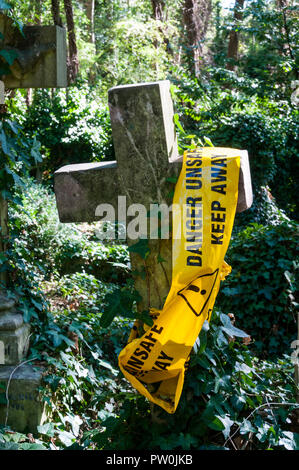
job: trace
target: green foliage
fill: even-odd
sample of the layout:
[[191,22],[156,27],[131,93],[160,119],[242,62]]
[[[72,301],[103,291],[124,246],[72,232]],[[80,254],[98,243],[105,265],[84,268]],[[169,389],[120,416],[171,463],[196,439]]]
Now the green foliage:
[[[175,414],[171,415],[154,407],[151,414],[148,402],[141,396],[133,394],[130,400],[127,396],[115,416],[103,417],[100,421],[100,429],[88,432],[85,436],[95,442],[99,449],[162,449],[173,450],[234,448],[237,435],[243,448],[276,449],[298,449],[298,434],[289,430],[295,417],[292,411],[295,406],[293,384],[291,376],[292,370],[287,357],[275,363],[259,361],[251,355],[247,347],[230,339],[232,334],[245,335],[231,326],[226,330],[229,320],[227,316],[215,312],[210,327],[205,324],[192,356],[179,406]],[[234,442],[229,438],[234,435]]]
[[[254,449],[298,449],[298,435],[296,431],[294,410],[297,406],[294,400],[295,390],[292,375],[293,371],[288,355],[276,362],[261,361],[253,357],[247,346],[231,338],[246,336],[244,332],[233,326],[226,315],[214,312],[210,326],[206,323],[195,346],[187,373],[183,392],[177,412],[173,416],[155,407],[151,410],[149,402],[133,390],[123,378],[117,367],[116,359],[126,340],[131,324],[119,318],[109,330],[101,328],[100,317],[95,308],[91,309],[84,296],[89,297],[90,287],[95,287],[93,278],[77,276],[73,281],[81,290],[78,296],[83,302],[75,308],[61,309],[55,314],[57,333],[64,338],[67,323],[69,332],[77,335],[78,347],[74,349],[74,343],[57,342],[54,349],[46,342],[41,344],[40,338],[34,336],[32,355],[48,362],[48,374],[44,377],[43,395],[52,419],[38,428],[33,444],[41,445],[48,449],[91,449],[95,450],[150,449],[156,450],[229,449],[239,448]],[[22,444],[29,444],[27,436],[16,433],[7,433],[4,428],[0,433],[1,449],[23,449]],[[77,296],[72,289],[72,302]]]
[[64,164],[71,163],[81,163],[93,161],[99,161],[105,158],[113,160],[113,153],[110,122],[108,107],[100,103],[97,98],[96,91],[86,83],[82,83],[65,90],[56,91],[52,93],[48,90],[39,90],[35,92],[33,103],[26,114],[24,125],[27,131],[37,135],[46,156],[42,169],[47,172],[46,176],[51,177],[54,171]]
[[[14,205],[10,206],[9,215],[11,234],[9,249],[5,255],[7,262],[7,268],[9,275],[8,288],[13,289],[15,294],[19,297],[19,308],[23,312],[25,321],[31,323],[37,336],[40,347],[48,341],[50,349],[69,342],[65,332],[66,326],[58,327],[49,311],[49,304],[44,291],[44,283],[56,282],[55,279],[68,272],[67,276],[71,276],[73,271],[75,278],[70,277],[72,289],[77,289],[78,296],[87,285],[91,292],[95,289],[107,293],[108,284],[104,286],[93,274],[103,278],[120,282],[124,282],[129,269],[128,262],[128,253],[125,247],[120,245],[105,246],[100,242],[93,241],[93,230],[84,231],[84,227],[80,229],[74,224],[64,225],[60,224],[55,203],[55,195],[47,189],[40,185],[27,181],[18,196]],[[99,311],[97,297],[92,297],[88,305]],[[77,275],[82,283],[85,278],[87,284],[79,288],[75,281]],[[68,277],[62,277],[61,283],[67,281]],[[91,289],[91,279],[94,283],[95,288]],[[72,270],[67,269],[70,265],[74,266]],[[73,270],[76,265],[79,273]],[[61,291],[66,295],[67,290]],[[62,327],[63,333],[59,332]],[[16,204],[20,201],[22,205]]]
[[[221,313],[214,312],[210,329],[205,325],[195,346],[178,410],[173,416],[155,407],[152,412],[150,403],[135,392],[121,374],[117,366],[117,356],[126,343],[132,325],[134,293],[130,287],[104,283],[88,272],[67,273],[59,279],[49,275],[53,267],[46,273],[40,269],[54,262],[56,255],[46,253],[46,246],[53,246],[53,253],[63,249],[67,237],[73,237],[75,225],[71,225],[67,236],[67,226],[60,230],[51,196],[42,186],[30,183],[27,196],[23,196],[23,206],[12,212],[13,226],[20,231],[12,252],[13,259],[23,261],[23,265],[15,265],[17,277],[13,288],[19,289],[21,305],[24,311],[26,320],[31,319],[32,330],[30,358],[47,363],[47,371],[41,391],[49,413],[49,421],[37,430],[35,442],[28,442],[27,436],[5,431],[0,432],[1,447],[5,449],[36,448],[41,445],[48,449],[160,449],[229,448],[240,447],[264,449],[270,448],[293,449],[298,448],[298,435],[294,426],[295,388],[292,377],[293,367],[288,357],[274,361],[262,361],[254,357],[247,346],[233,339],[246,337],[252,330],[240,331],[239,326],[244,326],[244,316],[236,311],[237,325],[232,325],[228,317]],[[288,272],[286,282],[290,279],[288,291],[294,286],[291,264],[287,261],[282,268]],[[245,239],[251,248],[261,245],[262,240],[267,246],[268,236],[257,240]],[[117,314],[108,329],[102,312]],[[282,223],[272,228],[279,240],[285,234]],[[256,227],[251,235],[266,232],[269,228]],[[77,254],[85,249],[78,244]],[[276,250],[277,239],[270,248]],[[272,253],[271,262],[278,256]],[[290,246],[291,234],[286,242]],[[285,230],[291,230],[288,222]],[[22,271],[25,277],[20,283]],[[65,240],[59,245],[59,238]],[[222,286],[222,292],[229,287]],[[33,284],[35,275],[38,282]],[[252,282],[252,276],[246,282]],[[286,257],[286,246],[283,253]]]
[[256,0],[249,3],[245,12],[244,39],[248,41],[248,49],[242,58],[241,62],[241,66],[245,68],[252,77],[259,77],[269,89],[273,86],[278,88],[281,83],[282,92],[289,87],[291,80],[296,78],[296,66],[298,66],[298,56],[296,57],[298,38],[298,32],[296,15],[297,9],[295,2],[281,3],[281,6],[271,5],[266,0]]
[[126,83],[145,82],[167,79],[169,72],[169,59],[178,46],[179,34],[177,20],[175,14],[178,8],[177,2],[165,2],[167,11],[171,11],[167,22],[153,20],[152,5],[148,2],[130,3],[119,0],[115,1],[112,10],[110,4],[102,0],[96,3],[95,27],[98,32],[96,37],[97,49],[97,69],[98,77],[105,91],[112,86]]
[[285,99],[289,93],[291,81],[297,78],[298,57],[297,48],[298,39],[297,16],[298,7],[294,1],[278,4],[274,1],[264,0],[254,0],[249,2],[245,2],[242,21],[234,21],[232,8],[226,15],[220,15],[219,8],[216,14],[216,33],[212,40],[211,48],[216,66],[227,67],[227,47],[229,34],[233,27],[238,34],[240,42],[238,60],[233,63],[240,73],[245,72],[251,78],[260,80],[259,91],[268,95],[275,93]]
[[[167,52],[163,43],[163,32],[161,32],[163,25],[150,18],[139,21],[135,18],[130,18],[126,17],[116,22],[113,29],[113,38],[109,37],[110,43],[110,50],[102,50],[100,56],[100,60],[105,53],[106,59],[106,66],[102,72],[109,77],[110,83],[130,83],[146,81],[153,81],[166,78],[167,72]],[[112,29],[108,32],[112,35]]]
[[[19,309],[32,327],[30,359],[44,362],[47,370],[41,391],[49,412],[49,421],[38,427],[35,439],[8,429],[0,428],[0,449],[26,450],[49,449],[166,449],[298,449],[299,445],[292,363],[288,355],[294,336],[298,264],[295,251],[296,226],[290,219],[298,219],[295,177],[298,173],[298,113],[291,99],[291,83],[295,78],[296,16],[294,6],[277,8],[273,1],[255,0],[245,5],[244,20],[238,26],[240,45],[237,73],[226,70],[227,40],[232,27],[232,15],[217,13],[216,33],[210,28],[209,44],[213,44],[211,57],[202,59],[211,65],[195,79],[189,71],[191,61],[180,62],[186,51],[182,49],[181,2],[165,1],[165,21],[154,21],[151,2],[96,1],[95,46],[90,43],[90,30],[82,1],[73,0],[81,67],[81,80],[66,91],[35,90],[32,106],[26,106],[24,90],[8,102],[9,119],[4,113],[0,128],[1,157],[0,170],[1,195],[11,200],[9,251],[1,255],[2,269],[9,269],[9,289],[19,296]],[[178,411],[173,416],[152,405],[133,389],[118,370],[117,357],[126,342],[136,314],[137,293],[134,289],[130,273],[129,252],[136,253],[145,260],[149,253],[148,239],[129,247],[112,242],[102,243],[96,239],[96,224],[59,224],[52,191],[25,179],[23,174],[43,171],[44,180],[51,180],[54,170],[65,164],[114,158],[106,93],[108,88],[115,84],[165,79],[169,76],[176,87],[176,109],[175,118],[181,150],[199,145],[230,146],[249,150],[255,201],[251,210],[238,215],[227,260],[234,270],[222,285],[210,326],[205,324],[193,350]],[[10,0],[14,9],[8,12],[22,30],[22,21],[51,23],[51,0],[40,3]],[[15,57],[12,51],[1,50],[2,74],[7,72]],[[222,312],[234,312],[235,324]],[[10,10],[8,3],[0,0],[0,9]],[[148,312],[143,312],[141,319],[149,322]],[[254,341],[247,346],[249,334]]]
[[53,192],[40,184],[28,180],[17,196],[22,204],[22,209],[18,206],[11,206],[10,211],[10,221],[12,232],[15,231],[14,240],[10,257],[12,268],[23,272],[24,278],[31,272],[39,273],[39,279],[50,279],[53,275],[58,276],[84,270],[88,273],[96,275],[101,279],[124,280],[129,268],[129,259],[127,248],[123,245],[112,245],[104,244],[95,238],[96,225],[92,226],[75,224],[60,224]]
[[[245,229],[234,235],[227,254],[227,261],[233,268],[232,272],[227,278],[222,286],[220,294],[217,299],[217,304],[225,311],[230,311],[236,315],[240,324],[253,337],[255,350],[267,357],[275,355],[289,354],[291,342],[295,337],[297,329],[294,305],[290,302],[289,293],[290,283],[285,275],[286,271],[293,274],[298,281],[297,237],[298,235],[296,223],[284,222],[277,225],[264,226],[256,224],[252,224]],[[295,290],[296,282],[293,282]]]
[[296,186],[294,179],[299,170],[299,162],[297,150],[298,144],[298,111],[291,105],[290,100],[278,100],[274,90],[273,97],[259,96],[259,81],[253,80],[245,74],[240,75],[217,68],[211,68],[199,79],[192,79],[184,74],[178,82],[179,88],[176,93],[176,99],[181,122],[187,134],[191,134],[202,140],[208,135],[215,146],[248,149],[254,190],[257,196],[261,186],[269,186],[272,194],[276,199],[278,206],[285,210],[287,214],[297,219],[298,215]]
[[0,137],[1,149],[0,153],[1,157],[0,166],[0,189],[3,199],[13,199],[13,187],[23,188],[23,184],[20,176],[27,172],[31,166],[33,162],[40,162],[42,159],[40,152],[40,145],[36,138],[30,139],[27,137],[22,127],[17,122],[7,119],[0,122]]
[[104,328],[108,328],[116,316],[121,316],[127,318],[131,318],[135,319],[138,315],[136,308],[136,302],[141,300],[140,296],[133,286],[129,284],[123,287],[119,287],[113,292],[107,294],[104,300],[106,304],[106,308],[105,308],[100,321],[100,325]]
[[11,5],[6,2],[3,0],[1,0],[0,3],[0,9],[2,10],[6,10],[11,8]]
[[148,244],[148,239],[140,239],[138,242],[132,245],[128,248],[129,252],[136,253],[143,259],[145,260],[146,259],[150,252],[149,243]]

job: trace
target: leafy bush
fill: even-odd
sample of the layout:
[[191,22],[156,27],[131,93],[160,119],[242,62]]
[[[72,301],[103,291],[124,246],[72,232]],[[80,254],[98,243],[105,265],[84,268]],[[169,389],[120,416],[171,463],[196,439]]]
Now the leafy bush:
[[294,399],[293,378],[289,375],[294,372],[287,356],[276,362],[262,362],[254,358],[246,346],[232,339],[232,335],[240,334],[240,330],[234,329],[230,324],[229,318],[225,315],[214,312],[210,329],[207,324],[200,334],[197,351],[192,354],[181,399],[175,415],[169,415],[164,411],[151,406],[144,398],[137,395],[124,401],[122,405],[113,415],[100,420],[100,428],[85,434],[102,449],[160,449],[164,450],[183,449],[277,449],[298,449],[298,428],[292,426],[296,419],[293,410],[296,406]]
[[[55,202],[55,197],[51,190],[28,180],[23,183],[22,191],[13,192],[15,201],[9,208],[10,240],[8,252],[2,254],[2,264],[9,274],[7,289],[13,289],[13,295],[19,297],[19,308],[23,315],[26,322],[31,322],[35,337],[42,345],[49,344],[50,350],[62,344],[70,344],[67,335],[67,325],[63,328],[58,326],[49,310],[50,306],[45,293],[48,283],[55,282],[64,274],[67,280],[67,274],[74,273],[73,284],[73,289],[79,289],[75,281],[77,275],[81,283],[84,278],[92,285],[91,278],[99,291],[97,295],[102,291],[107,289],[99,279],[108,278],[112,281],[125,282],[129,269],[127,249],[124,245],[115,245],[107,246],[93,240],[94,227],[88,225],[88,230],[75,224],[60,224]],[[93,277],[93,272],[100,278]],[[92,307],[91,299],[88,306]],[[95,303],[97,298],[92,298]],[[74,271],[74,265],[78,272]]]
[[227,254],[227,261],[233,268],[232,272],[225,282],[217,299],[217,303],[223,310],[234,313],[238,318],[240,325],[255,339],[254,348],[266,357],[289,352],[291,341],[295,338],[296,328],[296,321],[294,307],[289,296],[290,282],[285,274],[287,272],[291,273],[298,278],[297,241],[297,225],[290,222],[283,222],[277,225],[263,226],[255,223],[234,235]]
[[52,176],[53,172],[63,165],[70,163],[81,163],[95,161],[100,161],[104,159],[113,160],[114,156],[111,133],[110,119],[108,107],[100,101],[95,90],[84,82],[77,86],[73,86],[67,90],[61,90],[53,92],[44,89],[35,91],[33,102],[26,114],[24,125],[27,132],[36,135],[42,146],[45,157],[42,167],[43,171],[49,172],[48,176]]
[[[126,286],[105,283],[90,273],[82,271],[51,277],[50,272],[58,266],[59,253],[67,240],[73,241],[75,225],[59,226],[53,197],[49,191],[36,184],[28,184],[28,194],[23,195],[24,207],[11,209],[13,223],[18,232],[11,254],[18,281],[14,286],[21,290],[20,301],[27,321],[31,319],[32,329],[30,358],[47,364],[42,393],[49,412],[49,421],[39,428],[33,443],[23,434],[0,431],[0,447],[4,448],[91,449],[142,449],[253,448],[263,449],[270,448],[294,449],[298,447],[298,430],[294,424],[295,388],[292,377],[293,367],[288,357],[274,361],[262,361],[254,357],[246,345],[233,338],[247,335],[231,325],[228,316],[214,312],[209,331],[207,324],[202,331],[193,353],[178,411],[172,416],[153,406],[130,386],[117,367],[117,356],[126,343],[134,315],[134,295],[130,283]],[[235,236],[236,252],[243,247],[243,236],[251,249],[262,246],[262,242],[271,250],[271,259],[264,261],[274,263],[279,241],[279,253],[283,261],[280,269],[292,271],[285,244],[292,248],[294,243],[291,236],[292,223],[280,224],[272,227],[253,226],[248,240],[242,231]],[[103,320],[112,308],[113,317],[117,310],[126,317],[116,316],[109,329],[103,326]],[[238,325],[245,325],[243,311],[236,313]],[[117,263],[122,255],[117,255],[118,245],[111,245]],[[93,241],[92,231],[84,231],[86,238]],[[270,228],[274,242],[268,245]],[[246,334],[252,334],[249,322]],[[251,275],[249,281],[253,283],[255,278]],[[18,279],[23,274],[23,283]],[[227,287],[223,286],[221,296]]]
[[240,75],[217,68],[206,71],[199,79],[191,79],[183,74],[177,82],[178,87],[176,95],[176,101],[181,121],[187,133],[193,134],[202,139],[207,134],[215,146],[247,149],[249,154],[253,188],[257,193],[261,186],[269,186],[271,192],[275,198],[279,207],[285,210],[290,217],[298,219],[296,184],[294,178],[299,173],[298,144],[298,110],[292,106],[290,100],[275,100],[271,97],[258,95],[259,82],[245,75]]
[[[43,446],[48,449],[118,449],[155,449],[170,450],[177,449],[299,449],[295,410],[295,386],[292,378],[293,368],[287,355],[275,362],[259,360],[252,355],[248,347],[236,338],[247,335],[232,325],[228,316],[214,311],[210,325],[205,324],[192,354],[181,399],[176,413],[171,415],[151,404],[134,390],[123,377],[117,366],[117,356],[126,342],[132,323],[126,320],[116,319],[109,330],[100,327],[100,318],[97,309],[88,304],[88,297],[92,304],[98,287],[92,277],[81,276],[73,278],[74,287],[81,286],[78,296],[69,284],[70,278],[64,279],[60,285],[61,292],[66,288],[65,295],[72,295],[71,302],[82,299],[77,306],[53,311],[56,319],[56,345],[54,349],[37,337],[33,344],[32,356],[48,363],[48,372],[44,379],[43,396],[47,403],[51,420],[38,428],[34,442],[24,435],[0,430],[0,447],[4,449]],[[77,336],[77,342],[72,342],[66,335],[66,326],[69,333]],[[90,285],[94,290],[90,295]]]
[[129,258],[127,248],[123,245],[105,245],[94,236],[95,226],[74,224],[60,224],[54,194],[50,189],[28,180],[19,196],[22,205],[12,206],[10,210],[10,219],[11,229],[15,233],[13,245],[10,255],[11,265],[20,272],[23,270],[26,277],[29,271],[39,272],[40,280],[50,278],[54,275],[58,276],[83,270],[101,279],[124,280],[129,268]]
[[283,210],[279,209],[268,187],[262,187],[256,190],[252,205],[249,209],[241,213],[237,213],[235,217],[235,224],[233,229],[233,233],[245,229],[249,225],[253,223],[266,226],[275,226],[284,223],[289,224],[290,220]]
[[8,119],[3,119],[0,123],[0,141],[1,145],[0,154],[0,196],[7,200],[13,200],[15,195],[13,194],[16,187],[24,189],[21,177],[27,174],[34,161],[36,163],[41,162],[42,158],[40,152],[40,144],[35,137],[31,139],[27,136],[22,126],[17,121]]

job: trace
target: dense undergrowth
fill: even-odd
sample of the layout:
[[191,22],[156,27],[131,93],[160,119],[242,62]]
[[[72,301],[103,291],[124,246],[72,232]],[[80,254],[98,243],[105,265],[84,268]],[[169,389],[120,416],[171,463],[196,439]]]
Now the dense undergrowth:
[[[293,341],[296,337],[296,295],[298,291],[298,214],[296,176],[298,172],[298,111],[291,98],[292,82],[296,77],[294,60],[287,59],[281,51],[291,50],[296,34],[291,27],[288,45],[281,46],[282,18],[276,8],[265,21],[266,2],[259,0],[247,6],[254,11],[250,27],[243,27],[243,33],[250,44],[239,61],[237,73],[226,69],[223,48],[229,28],[223,24],[218,29],[211,48],[215,56],[196,78],[186,65],[176,66],[169,64],[168,52],[157,45],[163,38],[162,24],[147,37],[149,23],[143,17],[134,35],[134,20],[105,24],[105,16],[98,20],[109,35],[100,59],[105,65],[95,80],[81,79],[67,90],[37,90],[30,105],[23,92],[17,92],[1,115],[0,132],[1,153],[0,170],[1,196],[9,201],[9,237],[5,240],[6,252],[0,254],[0,271],[8,271],[8,288],[13,296],[18,296],[20,310],[32,329],[30,353],[26,360],[45,369],[40,395],[45,403],[49,419],[31,435],[0,426],[0,449],[115,449],[241,449],[250,450],[273,449],[288,450],[299,449],[298,391],[294,379],[294,365],[291,359]],[[54,170],[67,163],[112,160],[114,155],[106,92],[113,84],[156,79],[156,70],[151,64],[160,57],[160,73],[171,80],[180,150],[196,145],[211,145],[248,149],[255,200],[251,209],[236,216],[232,239],[226,258],[233,270],[221,287],[210,325],[205,324],[193,349],[181,399],[176,414],[169,415],[135,392],[119,371],[116,357],[126,344],[135,315],[138,294],[134,289],[127,245],[100,242],[96,236],[97,224],[59,224],[52,184]],[[6,390],[0,388],[0,404],[6,405]],[[123,41],[123,32],[132,35],[132,41]],[[262,59],[266,53],[268,62],[266,68]],[[123,14],[119,6],[113,14]],[[292,15],[286,23],[292,27]],[[172,30],[171,38],[180,37]]]
[[[4,429],[0,430],[0,449],[277,449],[298,449],[298,417],[296,407],[293,365],[290,359],[292,333],[282,329],[292,326],[291,280],[295,269],[293,261],[295,254],[292,245],[293,224],[285,218],[268,227],[254,224],[235,233],[227,256],[233,267],[233,272],[222,286],[219,305],[214,311],[210,325],[205,325],[195,346],[187,373],[182,397],[176,413],[171,416],[151,404],[131,388],[118,369],[117,356],[126,343],[133,319],[117,316],[108,329],[101,326],[101,316],[107,308],[107,298],[120,290],[130,299],[130,306],[134,311],[134,291],[130,282],[130,267],[127,247],[117,244],[104,244],[95,238],[96,225],[59,224],[52,191],[27,179],[25,192],[19,193],[22,203],[10,207],[10,220],[13,240],[8,261],[11,279],[17,281],[13,290],[19,294],[19,306],[26,320],[31,322],[33,332],[29,359],[34,364],[46,367],[41,393],[49,414],[49,420],[38,428],[34,437]],[[258,273],[265,280],[257,287],[249,286],[256,257],[263,242],[265,255]],[[271,333],[268,344],[261,334],[267,335],[275,321],[280,327],[275,335]],[[271,353],[272,358],[262,359],[260,354],[264,351]],[[264,294],[275,292],[274,302]],[[273,265],[275,276],[262,275],[270,271]],[[279,248],[279,254],[270,252]],[[274,306],[272,311],[267,303]]]

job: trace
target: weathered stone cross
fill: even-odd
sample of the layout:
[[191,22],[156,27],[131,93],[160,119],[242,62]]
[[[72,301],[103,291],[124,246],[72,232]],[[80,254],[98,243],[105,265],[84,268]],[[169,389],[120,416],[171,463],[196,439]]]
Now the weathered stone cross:
[[0,14],[0,30],[1,34],[0,45],[0,51],[5,51],[1,57],[8,58],[9,68],[10,73],[3,76],[1,76],[6,88],[12,89],[17,88],[46,88],[67,87],[67,57],[66,34],[65,29],[58,26],[44,26],[40,25],[24,26],[22,35],[17,27],[13,25],[13,21],[5,15]]
[[[116,161],[70,165],[63,167],[55,172],[55,190],[60,222],[91,222],[97,220],[96,213],[97,206],[102,203],[110,203],[117,211],[119,194],[127,197],[127,205],[142,204],[148,209],[152,203],[170,203],[167,196],[173,187],[168,179],[180,173],[182,158],[178,156],[176,133],[175,133],[173,105],[170,92],[170,83],[166,81],[133,85],[119,86],[109,89],[109,104]],[[161,239],[159,240],[149,240],[150,254],[145,261],[136,253],[130,253],[133,272],[141,272],[146,266],[146,276],[135,276],[135,286],[143,299],[137,307],[141,311],[150,307],[162,308],[170,287],[172,266],[171,239]],[[250,207],[252,200],[252,190],[247,151],[241,151],[241,169],[239,181],[239,195],[237,211],[242,211]],[[127,241],[132,245],[132,240]]]
[[[46,88],[67,87],[67,62],[66,33],[64,29],[57,26],[24,26],[23,35],[13,24],[12,20],[6,16],[1,14],[0,19],[0,65],[2,69],[9,64],[9,73],[2,75],[0,85],[0,104],[4,104],[4,86],[11,89],[18,88]],[[2,386],[8,392],[9,402],[7,406],[1,398],[0,403],[0,424],[7,424],[12,426],[14,430],[36,432],[36,426],[42,422],[43,405],[38,399],[37,389],[41,380],[42,370],[32,368],[29,364],[21,365],[23,359],[26,355],[29,347],[30,325],[24,323],[23,316],[18,310],[15,301],[6,297],[0,286],[0,399],[3,395]],[[7,223],[8,214],[7,203],[0,194],[0,252],[6,251],[5,240],[8,234]],[[6,284],[5,272],[1,272],[0,279],[2,286]],[[1,58],[6,58],[5,63]]]

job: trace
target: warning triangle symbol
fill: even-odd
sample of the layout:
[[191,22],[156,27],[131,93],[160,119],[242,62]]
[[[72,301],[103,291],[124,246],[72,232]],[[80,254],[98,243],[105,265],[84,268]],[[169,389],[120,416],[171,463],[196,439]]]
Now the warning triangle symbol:
[[206,274],[199,276],[192,281],[185,287],[178,292],[178,293],[186,302],[188,306],[196,316],[200,316],[203,312],[208,302],[211,295],[217,279],[219,272],[219,267],[212,273]]

